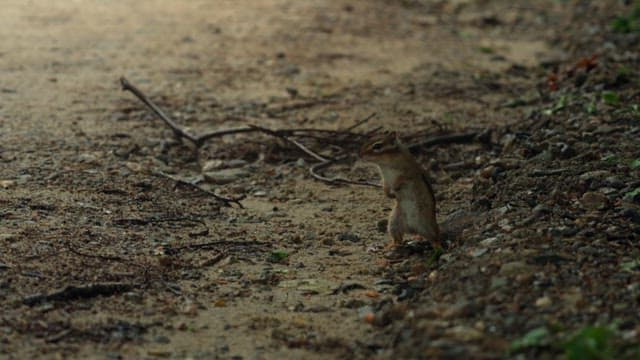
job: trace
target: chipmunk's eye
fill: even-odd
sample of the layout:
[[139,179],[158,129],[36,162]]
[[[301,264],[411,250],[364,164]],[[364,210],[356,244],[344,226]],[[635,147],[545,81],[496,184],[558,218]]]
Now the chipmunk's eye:
[[381,150],[383,148],[383,144],[379,142],[376,143],[372,145],[372,150],[377,151]]

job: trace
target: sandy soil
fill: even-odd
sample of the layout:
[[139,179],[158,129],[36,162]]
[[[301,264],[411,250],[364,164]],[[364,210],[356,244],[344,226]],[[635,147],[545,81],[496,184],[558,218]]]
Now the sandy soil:
[[[571,22],[571,4],[553,1],[541,3],[498,1],[301,1],[285,0],[235,1],[8,1],[0,12],[0,222],[0,334],[0,358],[194,358],[303,359],[391,357],[397,350],[411,357],[450,357],[466,353],[489,358],[505,355],[511,341],[536,325],[526,321],[542,314],[531,314],[492,328],[490,304],[507,302],[506,295],[486,295],[476,307],[458,307],[475,299],[446,298],[447,286],[471,286],[479,275],[488,287],[533,270],[516,260],[533,252],[490,232],[513,233],[518,226],[499,217],[520,205],[512,196],[524,196],[515,186],[509,198],[498,194],[442,260],[423,252],[391,263],[381,249],[388,240],[377,222],[385,219],[391,205],[378,188],[326,184],[309,177],[307,169],[314,160],[270,137],[239,134],[214,140],[199,150],[197,162],[190,147],[176,142],[171,133],[129,93],[121,92],[118,78],[125,76],[194,133],[254,124],[278,128],[343,129],[374,112],[376,116],[358,129],[364,132],[379,126],[398,130],[405,137],[418,141],[435,135],[494,129],[493,141],[505,153],[480,143],[442,145],[421,150],[417,156],[433,173],[441,220],[459,209],[478,211],[491,190],[486,180],[493,160],[508,153],[503,136],[527,118],[525,108],[503,105],[514,99],[532,97],[544,79],[538,66],[567,61],[570,52],[549,41]],[[235,169],[229,184],[219,185],[204,181],[202,186],[228,196],[246,195],[241,207],[224,207],[212,197],[157,175],[159,171],[184,179],[198,179],[203,167]],[[117,283],[131,287],[105,296],[24,304],[25,297],[50,293],[69,285]],[[353,162],[332,167],[327,173],[374,181],[377,174],[364,164]],[[402,327],[420,323],[411,317],[437,304],[452,305],[432,316],[441,322],[414,328],[411,337]],[[478,242],[493,238],[506,242],[504,249],[480,253]],[[440,334],[448,343],[410,345],[422,332],[426,340]],[[516,263],[498,279],[491,278],[505,263]],[[385,320],[364,321],[367,313],[386,316]],[[309,142],[318,151],[332,151],[330,146]],[[470,321],[468,310],[489,316]],[[474,163],[456,170],[446,164]],[[530,301],[546,301],[540,292]]]

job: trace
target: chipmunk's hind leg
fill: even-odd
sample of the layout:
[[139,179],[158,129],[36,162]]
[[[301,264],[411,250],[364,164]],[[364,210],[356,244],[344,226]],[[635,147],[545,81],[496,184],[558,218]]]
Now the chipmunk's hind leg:
[[437,224],[434,226],[430,226],[422,231],[420,231],[419,236],[430,243],[434,249],[434,250],[441,251],[444,249],[440,237],[439,230]]
[[402,217],[399,209],[396,205],[391,212],[388,223],[388,232],[390,236],[392,241],[387,247],[388,249],[392,249],[403,244],[403,228]]

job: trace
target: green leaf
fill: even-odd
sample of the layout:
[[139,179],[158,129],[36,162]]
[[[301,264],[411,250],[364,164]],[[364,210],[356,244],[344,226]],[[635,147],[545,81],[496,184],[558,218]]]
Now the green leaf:
[[634,169],[640,168],[640,158],[633,160],[630,162],[630,166],[633,170]]
[[550,340],[550,333],[547,327],[543,326],[531,330],[519,339],[513,341],[511,345],[511,351],[513,352],[521,350],[526,348],[533,347],[545,346],[549,344]]
[[620,103],[620,97],[615,92],[611,91],[606,91],[602,93],[602,98],[604,102],[608,105],[614,106],[618,106]]
[[527,105],[527,101],[523,100],[525,99],[518,98],[517,99],[513,99],[506,102],[502,105],[503,107],[512,108]]
[[568,105],[569,101],[569,96],[565,95],[564,95],[560,97],[554,109],[555,111],[563,109]]
[[268,261],[275,263],[280,263],[287,259],[289,256],[288,252],[284,250],[274,250],[270,253]]

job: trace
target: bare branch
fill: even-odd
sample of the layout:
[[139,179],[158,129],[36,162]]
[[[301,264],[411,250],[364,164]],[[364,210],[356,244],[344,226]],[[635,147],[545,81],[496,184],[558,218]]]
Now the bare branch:
[[417,143],[410,144],[408,145],[409,149],[413,149],[421,147],[427,147],[444,144],[457,143],[466,143],[471,142],[475,140],[478,134],[477,132],[468,132],[470,133],[454,134],[450,134],[439,136],[433,137]]
[[318,160],[323,162],[328,160],[328,159],[312,151],[302,144],[276,131],[270,130],[270,129],[254,125],[249,126],[265,133],[282,139],[292,144],[308,155]]
[[74,286],[70,285],[62,289],[49,294],[38,294],[29,296],[23,299],[23,303],[30,306],[49,301],[61,301],[90,298],[100,296],[109,296],[128,291],[134,288],[137,285],[128,283],[97,283],[93,284],[78,286]]
[[154,103],[144,94],[138,89],[129,82],[124,76],[120,78],[121,85],[123,90],[132,92],[137,98],[141,101],[155,114],[161,119],[173,130],[176,137],[181,138],[186,138],[198,146],[198,139],[193,135],[189,133],[185,130],[181,128],[170,118]]
[[356,181],[343,178],[339,177],[327,177],[318,173],[318,170],[326,168],[338,161],[346,158],[346,156],[338,159],[329,160],[319,163],[315,164],[309,168],[310,175],[316,179],[326,183],[333,184],[347,184],[367,186],[377,187],[381,187],[381,184],[364,181]]
[[366,117],[356,122],[356,123],[349,127],[345,129],[345,132],[349,132],[356,128],[357,127],[367,122],[378,114],[374,112],[372,113]]
[[213,192],[208,190],[201,187],[196,184],[172,176],[163,172],[159,171],[153,171],[153,174],[159,176],[164,177],[173,181],[179,184],[194,188],[206,194],[215,198],[225,204],[225,206],[231,207],[232,202],[236,204],[241,208],[245,207],[239,202],[245,197],[244,195],[236,198],[228,198],[218,195]]

